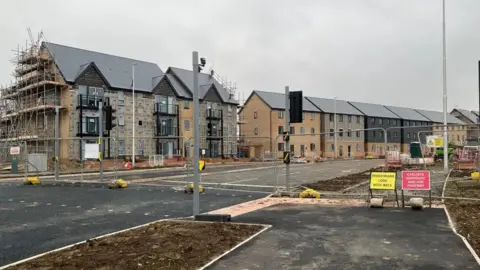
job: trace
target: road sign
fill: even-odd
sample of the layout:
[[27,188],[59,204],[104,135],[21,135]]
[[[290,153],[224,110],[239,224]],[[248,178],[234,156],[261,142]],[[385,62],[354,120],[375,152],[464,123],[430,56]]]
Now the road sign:
[[11,147],[10,150],[10,155],[16,155],[20,154],[20,146],[13,146],[15,147]]
[[370,189],[375,190],[393,190],[395,189],[396,177],[396,173],[394,172],[371,172],[370,185]]
[[430,190],[430,172],[428,171],[402,171],[402,189],[405,190]]
[[432,135],[430,136],[426,136],[426,143],[427,147],[434,148],[439,148],[443,147],[443,138],[440,136],[436,135]]

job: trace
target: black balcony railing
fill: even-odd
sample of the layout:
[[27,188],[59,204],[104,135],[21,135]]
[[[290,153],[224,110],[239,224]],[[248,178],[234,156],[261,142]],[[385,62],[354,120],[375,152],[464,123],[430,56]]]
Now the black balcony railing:
[[155,103],[154,114],[165,115],[178,115],[178,111],[179,106],[174,104],[167,104],[159,103]]
[[179,136],[179,129],[178,127],[164,126],[157,126],[157,127],[155,130],[155,136]]
[[77,109],[81,107],[84,108],[94,109],[98,109],[98,103],[102,100],[104,103],[105,101],[108,106],[109,102],[109,98],[107,97],[95,95],[78,95],[77,100]]
[[221,119],[223,114],[222,115],[223,111],[222,110],[214,109],[207,109],[207,111],[206,118],[209,119]]
[[218,138],[223,137],[223,133],[222,130],[209,130],[211,131],[207,131],[207,138],[211,137],[212,138]]

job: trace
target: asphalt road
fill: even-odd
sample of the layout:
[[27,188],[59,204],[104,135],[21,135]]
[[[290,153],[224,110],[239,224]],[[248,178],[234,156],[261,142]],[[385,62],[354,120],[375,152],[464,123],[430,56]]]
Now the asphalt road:
[[226,269],[230,270],[257,269],[267,270],[296,269],[407,269],[478,269],[479,267],[461,239],[452,232],[443,209],[426,209],[422,211],[414,211],[407,209],[386,208],[382,209],[336,207],[321,207],[317,205],[279,205],[257,211],[235,218],[235,222],[270,224],[274,227],[260,235],[254,240],[215,264],[211,269],[220,270]]
[[[276,172],[274,168],[254,169],[250,170],[228,171],[221,172],[204,175],[200,179],[205,186],[220,186],[232,188],[243,188],[263,190],[267,191],[272,191],[277,184],[277,171],[278,173],[278,183],[279,187],[285,187],[286,182],[285,165],[280,163]],[[334,161],[310,164],[292,164],[290,167],[290,186],[294,186],[329,179],[343,175],[346,175],[367,170],[373,167],[382,165],[384,161],[378,160],[349,160],[347,161]],[[171,179],[166,178],[156,183],[179,183],[185,183],[185,181],[192,181],[192,177],[180,179]]]
[[[80,241],[96,236],[165,218],[186,217],[192,215],[192,195],[174,191],[171,187],[156,187],[134,186],[120,190],[111,190],[92,184],[83,187],[69,186],[20,186],[9,183],[0,183],[0,265],[4,265],[33,255]],[[258,194],[230,191],[209,191],[201,195],[201,213],[259,198],[264,196]]]

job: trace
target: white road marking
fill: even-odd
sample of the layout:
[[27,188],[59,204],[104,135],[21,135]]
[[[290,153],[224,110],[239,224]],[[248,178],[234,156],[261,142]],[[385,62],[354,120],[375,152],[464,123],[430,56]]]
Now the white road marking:
[[251,181],[256,180],[258,180],[258,178],[252,178],[248,179],[240,180],[236,181],[228,182],[229,184],[238,183]]
[[[301,172],[290,172],[289,176],[290,175],[294,174],[298,174]],[[284,174],[280,174],[279,176],[286,176],[285,172]]]
[[[236,186],[243,187],[241,186],[248,187],[260,187],[269,188],[273,188],[276,186],[267,185],[263,185],[245,184],[236,184],[216,182],[215,183],[211,182],[202,182],[200,184],[204,185],[208,185],[227,186]],[[171,180],[169,181],[163,181],[161,182],[170,183],[186,183],[183,181],[179,181]],[[175,192],[177,192],[176,190]]]
[[64,204],[60,205],[63,207],[66,207],[66,205]]
[[321,169],[311,170],[314,171],[322,171],[327,170],[327,168],[323,168]]
[[113,212],[113,210],[111,209],[109,209],[108,212]]

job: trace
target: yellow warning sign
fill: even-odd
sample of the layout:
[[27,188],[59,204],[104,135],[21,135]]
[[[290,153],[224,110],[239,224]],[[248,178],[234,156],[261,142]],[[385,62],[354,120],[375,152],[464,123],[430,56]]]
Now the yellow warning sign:
[[203,171],[205,168],[205,161],[201,160],[199,160],[199,171]]
[[394,172],[371,172],[370,185],[370,189],[377,190],[393,190],[395,189],[396,179],[396,173]]
[[443,147],[443,138],[439,136],[433,135],[431,136],[427,136],[426,139],[427,143],[427,147],[432,148],[439,148]]

